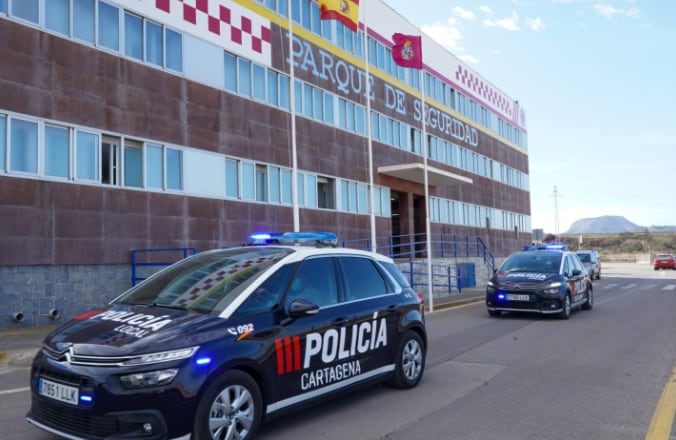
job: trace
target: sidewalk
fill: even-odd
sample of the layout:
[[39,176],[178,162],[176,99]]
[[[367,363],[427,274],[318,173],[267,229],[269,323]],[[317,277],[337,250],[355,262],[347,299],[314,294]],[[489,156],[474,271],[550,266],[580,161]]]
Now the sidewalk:
[[[33,357],[40,347],[43,339],[49,332],[57,327],[55,324],[48,326],[26,327],[11,329],[6,329],[0,330],[0,368],[7,366],[16,367],[23,367],[30,366]],[[483,301],[485,293],[484,288],[466,288],[460,293],[454,291],[449,297],[441,299],[434,299],[434,312],[455,306],[479,301]],[[429,298],[425,297],[426,310],[429,310]]]

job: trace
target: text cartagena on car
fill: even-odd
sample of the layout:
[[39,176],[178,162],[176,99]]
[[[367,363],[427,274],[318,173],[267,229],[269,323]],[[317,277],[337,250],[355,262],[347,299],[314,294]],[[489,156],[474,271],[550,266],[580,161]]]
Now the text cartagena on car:
[[251,439],[265,417],[304,405],[359,385],[387,381],[400,388],[416,387],[424,372],[427,340],[422,296],[414,292],[392,259],[375,253],[335,247],[338,238],[329,233],[252,234],[252,241],[263,246],[246,246],[203,252],[167,267],[112,301],[107,307],[82,314],[50,333],[34,358],[31,375],[32,404],[26,420],[42,429],[72,439],[136,438],[149,439]]
[[576,254],[568,251],[565,245],[559,244],[527,245],[523,251],[513,253],[502,263],[487,283],[486,296],[486,305],[489,316],[498,316],[503,312],[524,312],[558,316],[563,319],[569,319],[572,310],[578,307],[588,310],[593,308],[593,288],[589,274]]

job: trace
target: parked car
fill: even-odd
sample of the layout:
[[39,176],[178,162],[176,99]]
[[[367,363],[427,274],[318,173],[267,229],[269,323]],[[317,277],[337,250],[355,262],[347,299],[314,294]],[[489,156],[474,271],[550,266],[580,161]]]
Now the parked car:
[[601,279],[601,269],[600,262],[597,256],[597,252],[590,250],[580,250],[575,252],[589,273],[591,279]]
[[352,388],[376,382],[388,382],[398,388],[414,388],[424,375],[427,341],[423,302],[390,258],[370,252],[336,248],[333,234],[302,233],[271,236],[256,235],[254,242],[273,242],[262,246],[245,246],[202,252],[166,268],[119,296],[105,307],[81,314],[49,334],[33,361],[30,384],[32,403],[26,420],[47,431],[71,439],[215,439],[232,438],[250,440],[265,418],[325,399]]
[[488,283],[486,291],[486,305],[489,316],[497,317],[503,312],[524,312],[548,315],[556,315],[562,319],[569,319],[572,309],[579,307],[589,311],[593,306],[593,289],[589,274],[576,254],[560,247],[528,250],[513,253],[502,263]]
[[654,270],[665,269],[669,269],[676,270],[676,260],[672,254],[657,254],[654,260]]

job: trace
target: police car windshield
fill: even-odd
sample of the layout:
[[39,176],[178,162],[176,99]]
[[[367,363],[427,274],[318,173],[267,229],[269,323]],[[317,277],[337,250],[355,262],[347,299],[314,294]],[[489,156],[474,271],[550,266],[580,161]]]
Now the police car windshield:
[[559,270],[563,253],[559,252],[532,251],[514,254],[507,259],[500,268],[499,272],[524,272],[547,273],[557,273]]
[[210,314],[218,314],[228,306],[262,272],[294,251],[294,249],[269,247],[247,247],[230,249],[214,252],[206,252],[184,260],[149,278],[114,301],[119,304],[136,304],[175,308]]

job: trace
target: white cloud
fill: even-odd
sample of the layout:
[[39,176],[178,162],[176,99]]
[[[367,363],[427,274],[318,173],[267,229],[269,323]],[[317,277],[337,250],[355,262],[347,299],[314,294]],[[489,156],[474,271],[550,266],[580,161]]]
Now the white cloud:
[[472,20],[475,18],[475,14],[471,11],[457,6],[452,8],[452,12],[455,16],[465,20]]
[[546,29],[546,25],[543,20],[539,17],[535,18],[525,18],[525,22],[527,27],[531,30],[537,32]]
[[485,14],[490,15],[494,14],[493,13],[493,10],[488,6],[481,6],[480,5],[479,10]]
[[629,18],[641,18],[641,11],[637,8],[633,7],[628,9],[619,9],[605,3],[598,3],[594,5],[595,11],[600,15],[606,18],[606,19],[610,19],[617,15],[618,16],[623,16]]
[[422,31],[450,51],[459,56],[464,53],[465,50],[461,43],[463,37],[459,29],[455,25],[455,20],[449,19],[446,25],[439,23],[422,27]]
[[520,30],[518,14],[514,10],[510,17],[499,19],[484,19],[483,24],[487,27],[497,27],[512,31],[516,31]]

